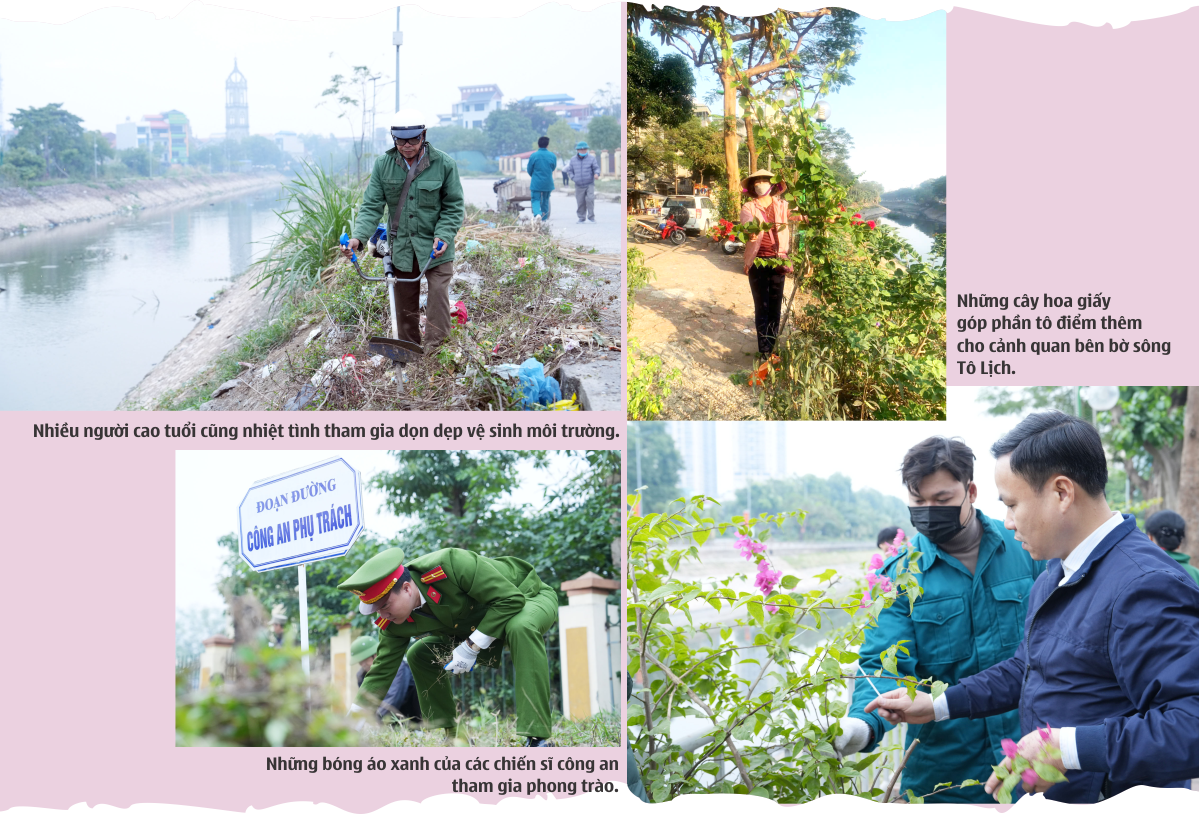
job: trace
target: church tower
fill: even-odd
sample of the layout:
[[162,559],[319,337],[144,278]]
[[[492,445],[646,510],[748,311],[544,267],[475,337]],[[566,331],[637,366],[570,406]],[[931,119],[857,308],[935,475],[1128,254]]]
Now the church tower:
[[239,140],[249,137],[248,114],[247,87],[246,77],[238,71],[236,59],[233,70],[226,81],[226,138],[230,140]]

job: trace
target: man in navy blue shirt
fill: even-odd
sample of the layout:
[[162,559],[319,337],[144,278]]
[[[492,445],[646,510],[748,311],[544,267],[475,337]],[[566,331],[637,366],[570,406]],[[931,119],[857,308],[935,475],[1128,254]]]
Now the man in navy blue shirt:
[[[866,706],[891,722],[921,723],[958,717],[981,718],[1018,708],[1023,736],[1017,747],[1021,756],[1044,760],[1066,775],[1065,784],[1039,779],[1022,787],[1062,802],[1094,803],[1137,785],[1186,788],[1199,773],[1199,586],[1136,526],[1134,517],[1111,511],[1104,494],[1108,469],[1099,434],[1089,423],[1055,410],[1029,415],[993,446],[996,485],[1007,510],[1005,523],[1034,559],[1050,561],[1031,591],[1022,644],[1011,658],[952,686],[935,701],[924,692],[909,700],[905,690],[890,691]],[[986,784],[987,793],[995,793],[1001,781],[993,774]],[[1061,754],[1046,761],[1046,744]]]

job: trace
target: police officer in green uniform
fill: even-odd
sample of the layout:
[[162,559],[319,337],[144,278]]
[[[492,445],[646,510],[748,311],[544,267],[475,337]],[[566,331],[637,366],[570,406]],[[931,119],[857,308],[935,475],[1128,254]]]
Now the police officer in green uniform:
[[363,681],[353,709],[374,709],[387,692],[405,656],[413,674],[423,719],[433,727],[454,728],[456,712],[448,675],[472,671],[476,665],[499,666],[503,647],[509,648],[515,670],[517,733],[527,739],[526,746],[550,746],[551,717],[549,701],[549,667],[543,636],[557,620],[557,595],[551,587],[544,585],[529,563],[514,557],[487,558],[463,549],[447,548],[405,562],[402,549],[389,549],[374,556],[337,587],[354,593],[360,599],[359,612],[376,615],[381,639],[375,660]]

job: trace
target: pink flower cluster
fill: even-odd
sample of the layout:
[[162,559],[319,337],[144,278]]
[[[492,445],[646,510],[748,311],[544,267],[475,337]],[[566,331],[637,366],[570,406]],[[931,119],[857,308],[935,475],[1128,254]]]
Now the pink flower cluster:
[[885,546],[885,556],[890,557],[900,553],[906,548],[905,534],[903,530],[899,529],[893,541]]
[[[1018,755],[1018,746],[1016,742],[1011,739],[1001,739],[1001,748],[1006,757],[1014,761]],[[1035,786],[1041,779],[1034,768],[1030,767],[1023,770],[1021,774],[1021,780],[1025,783],[1031,786]],[[1037,732],[1040,736],[1043,742],[1047,742],[1052,738],[1052,733],[1047,724],[1045,728],[1037,727]]]
[[772,569],[767,561],[763,560],[758,565],[758,574],[755,580],[755,585],[766,597],[770,594],[778,583],[782,575],[781,571],[777,571]]
[[755,555],[761,554],[766,551],[766,547],[765,543],[755,541],[747,535],[738,532],[734,546],[734,548],[738,549],[747,561],[752,560]]

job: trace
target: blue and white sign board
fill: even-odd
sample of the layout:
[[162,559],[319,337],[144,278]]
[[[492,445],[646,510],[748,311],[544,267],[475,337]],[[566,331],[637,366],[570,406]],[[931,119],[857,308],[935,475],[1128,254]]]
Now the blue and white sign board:
[[249,566],[259,572],[300,565],[345,555],[364,528],[361,475],[342,458],[333,458],[257,482],[249,488],[239,507],[239,553]]

